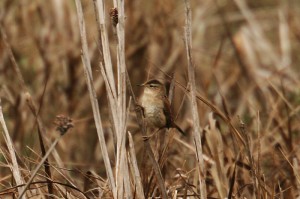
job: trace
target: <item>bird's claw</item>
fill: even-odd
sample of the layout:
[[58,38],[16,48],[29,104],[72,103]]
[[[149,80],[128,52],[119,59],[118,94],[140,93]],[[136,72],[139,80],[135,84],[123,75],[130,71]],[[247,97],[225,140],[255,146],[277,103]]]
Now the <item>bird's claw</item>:
[[142,136],[142,138],[144,142],[149,140],[153,135],[149,135],[151,136]]
[[144,112],[144,107],[139,104],[136,104],[135,109],[136,111],[140,112],[141,111],[143,116],[145,117]]
[[145,141],[146,141],[153,137],[158,131],[155,131],[155,132],[147,136],[142,136],[144,142]]

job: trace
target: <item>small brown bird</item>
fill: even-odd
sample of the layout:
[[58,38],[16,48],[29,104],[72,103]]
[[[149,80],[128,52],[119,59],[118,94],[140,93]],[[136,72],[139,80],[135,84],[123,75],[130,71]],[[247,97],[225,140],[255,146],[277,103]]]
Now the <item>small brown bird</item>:
[[143,84],[142,84],[138,86],[143,86],[143,93],[140,99],[140,105],[142,106],[145,119],[146,119],[147,125],[148,127],[152,128],[156,128],[160,129],[165,128],[176,128],[180,133],[185,134],[183,130],[174,122],[173,116],[171,110],[170,103],[166,95],[166,89],[164,85],[159,81],[155,79],[152,79]]

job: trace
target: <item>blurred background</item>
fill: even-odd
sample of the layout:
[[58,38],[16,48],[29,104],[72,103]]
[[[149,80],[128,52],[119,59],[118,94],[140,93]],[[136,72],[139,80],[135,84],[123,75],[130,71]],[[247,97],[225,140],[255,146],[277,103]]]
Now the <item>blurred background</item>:
[[[220,109],[238,129],[240,124],[238,115],[245,125],[254,157],[258,161],[264,184],[269,190],[281,190],[286,198],[295,198],[299,190],[299,178],[294,177],[299,170],[295,167],[299,162],[299,140],[300,65],[300,0],[254,0],[242,1],[236,0],[196,1],[192,0],[192,52],[198,95],[203,97]],[[50,140],[56,136],[55,127],[53,123],[55,116],[61,114],[70,116],[74,121],[75,127],[64,136],[57,147],[58,152],[64,165],[79,187],[83,185],[84,173],[91,170],[105,178],[105,172],[99,146],[81,60],[81,45],[75,4],[73,0],[53,0],[49,1],[35,0],[0,0],[0,23],[7,36],[7,41],[11,46],[15,57],[30,93],[40,108],[40,115],[47,131],[46,137]],[[148,79],[157,78],[169,85],[172,75],[182,86],[188,86],[186,50],[184,41],[185,9],[184,1],[155,0],[153,1],[125,1],[126,66],[133,85],[143,83]],[[11,137],[24,164],[24,168],[30,169],[35,165],[40,153],[36,121],[26,103],[26,97],[20,85],[1,36],[0,47],[0,96],[4,115]],[[107,97],[99,66],[100,58],[98,33],[93,1],[81,0],[86,24],[89,50],[97,95],[112,163],[114,164],[114,152],[109,119]],[[224,147],[224,164],[228,180],[238,153],[242,163],[247,164],[247,160],[243,158],[243,151],[234,137],[227,123],[216,116]],[[187,136],[181,139],[192,145],[192,118],[189,99],[179,86],[175,86],[172,108],[177,117],[176,122],[187,132]],[[176,168],[192,169],[194,160],[193,152],[181,146],[179,142],[175,142],[169,149],[169,163],[171,170],[166,174],[171,184]],[[116,37],[108,11],[113,8],[112,1],[105,1],[106,17],[113,63],[116,65]],[[133,133],[138,159],[141,160],[143,144],[133,112],[128,128]],[[0,153],[0,160],[4,162],[0,168],[0,190],[10,186],[10,178],[6,178],[10,173],[5,160]],[[199,100],[198,109],[202,129],[209,125],[209,114],[212,110]],[[248,174],[244,174],[242,167],[237,179],[238,187],[250,183]],[[215,158],[203,132],[203,151],[209,158]],[[2,154],[6,151],[3,136],[0,136]],[[140,87],[133,87],[137,97],[141,92]],[[211,196],[214,196],[214,182],[210,183]],[[60,179],[59,173],[54,172],[55,178]]]

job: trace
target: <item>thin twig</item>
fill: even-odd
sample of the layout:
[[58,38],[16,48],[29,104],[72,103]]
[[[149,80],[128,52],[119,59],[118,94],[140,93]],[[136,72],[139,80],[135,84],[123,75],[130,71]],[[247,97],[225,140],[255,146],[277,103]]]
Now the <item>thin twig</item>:
[[[52,184],[56,184],[64,186],[71,189],[75,190],[83,195],[88,199],[90,198],[86,195],[87,194],[76,187],[72,185],[69,184],[56,181],[51,181]],[[1,189],[0,196],[2,195],[6,195],[8,194],[16,192],[14,190],[17,188],[25,186],[27,184],[23,184],[19,185],[12,187],[2,190]],[[38,184],[46,184],[50,182],[46,181],[34,181],[36,182],[31,182],[31,185]]]
[[32,173],[30,178],[27,182],[24,188],[20,194],[18,198],[18,199],[22,199],[23,197],[23,196],[28,188],[32,182],[37,173],[46,160],[53,150],[60,139],[63,135],[61,133],[60,136],[56,138],[52,145],[49,148],[47,152],[43,158],[35,169]]

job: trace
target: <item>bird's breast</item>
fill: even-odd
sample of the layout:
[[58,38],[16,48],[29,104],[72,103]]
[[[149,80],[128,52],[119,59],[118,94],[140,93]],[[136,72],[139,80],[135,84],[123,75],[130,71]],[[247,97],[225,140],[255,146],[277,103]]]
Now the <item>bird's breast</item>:
[[164,104],[162,99],[154,97],[155,96],[146,96],[144,94],[141,100],[141,105],[143,106],[144,110],[145,117],[147,122],[147,125],[153,127],[161,128],[166,126],[166,118],[164,112]]

